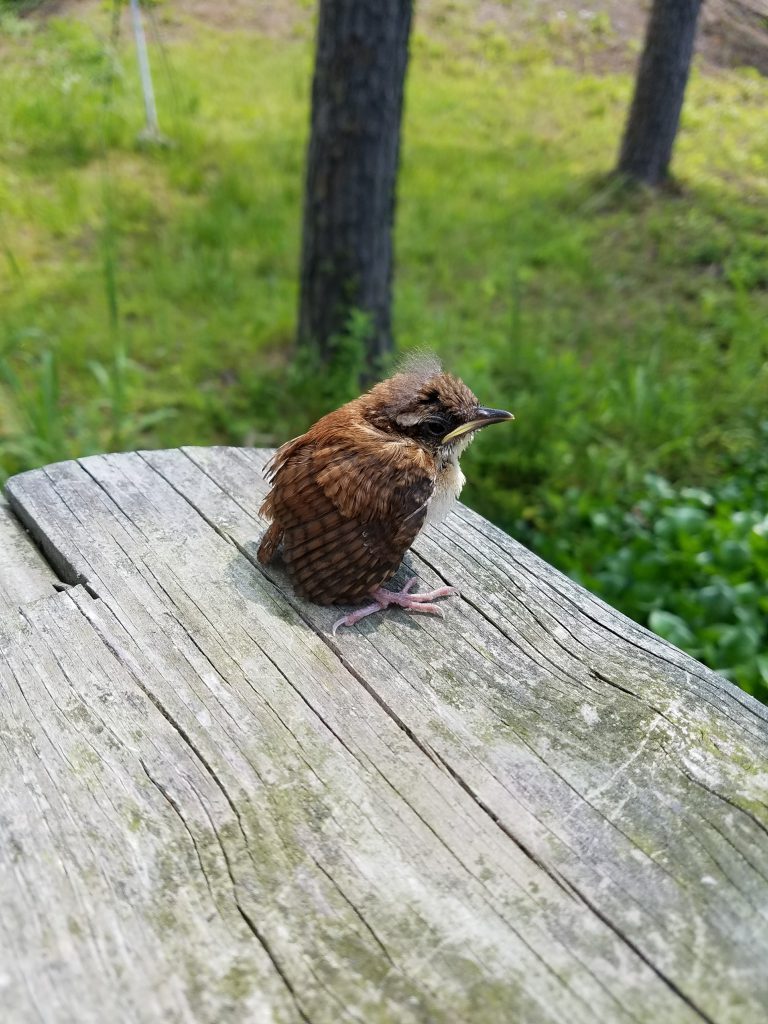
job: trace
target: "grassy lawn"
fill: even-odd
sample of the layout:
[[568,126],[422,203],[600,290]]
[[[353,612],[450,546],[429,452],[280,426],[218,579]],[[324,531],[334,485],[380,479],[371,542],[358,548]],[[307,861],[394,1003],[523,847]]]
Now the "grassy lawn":
[[[466,457],[469,502],[619,606],[765,698],[768,694],[768,432],[768,81],[749,71],[693,72],[675,164],[679,187],[661,196],[623,193],[605,177],[615,158],[631,87],[630,75],[562,65],[563,42],[549,21],[519,37],[471,19],[470,3],[429,4],[414,29],[397,227],[396,329],[400,347],[432,347],[489,403],[511,407],[518,420],[503,436],[483,437]],[[105,448],[281,441],[349,390],[343,378],[317,396],[295,375],[282,387],[292,357],[302,186],[312,55],[311,5],[285,2],[293,14],[282,28],[207,26],[168,2],[155,11],[167,43],[152,47],[161,124],[172,144],[149,150],[136,140],[144,119],[131,41],[124,28],[115,42],[108,8],[94,4],[78,17],[40,20],[0,17],[0,474]],[[600,23],[578,41],[582,58],[608,44],[611,26]]]

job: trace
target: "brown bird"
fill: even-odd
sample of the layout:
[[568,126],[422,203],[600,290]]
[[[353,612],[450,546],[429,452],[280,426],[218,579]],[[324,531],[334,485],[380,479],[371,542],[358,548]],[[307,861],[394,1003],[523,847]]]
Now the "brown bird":
[[442,614],[432,600],[457,593],[451,586],[418,595],[410,592],[417,579],[411,579],[399,593],[383,589],[424,525],[444,519],[466,481],[457,461],[480,427],[514,418],[510,412],[483,407],[463,381],[443,371],[436,358],[420,356],[411,360],[394,376],[379,383],[362,396],[321,418],[304,434],[281,446],[267,466],[266,476],[273,485],[259,512],[271,522],[257,552],[260,563],[268,564],[282,542],[283,558],[296,593],[318,604],[353,604],[370,598],[374,602],[341,618],[334,626],[349,625],[393,603],[411,612]]

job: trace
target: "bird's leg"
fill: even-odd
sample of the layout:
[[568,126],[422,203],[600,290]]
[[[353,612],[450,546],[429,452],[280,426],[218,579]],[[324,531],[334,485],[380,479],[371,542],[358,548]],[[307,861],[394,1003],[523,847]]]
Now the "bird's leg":
[[362,619],[391,605],[396,605],[403,608],[408,612],[434,614],[442,616],[442,611],[437,605],[429,603],[439,598],[455,595],[459,592],[454,588],[446,586],[426,593],[410,594],[411,590],[416,583],[418,578],[413,576],[405,585],[401,591],[395,592],[378,588],[371,593],[374,603],[350,613],[340,619],[333,625],[332,632],[334,636],[339,626],[352,626]]

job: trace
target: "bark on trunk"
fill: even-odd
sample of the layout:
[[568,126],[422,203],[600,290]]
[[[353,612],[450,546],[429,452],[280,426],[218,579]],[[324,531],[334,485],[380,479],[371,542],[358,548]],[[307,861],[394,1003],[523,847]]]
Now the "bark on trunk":
[[324,361],[330,357],[333,338],[345,333],[352,310],[363,310],[371,320],[366,338],[366,359],[369,370],[392,349],[391,321],[392,239],[403,96],[412,8],[412,0],[320,0],[318,33],[304,211],[299,324],[299,344],[316,347]]
[[667,177],[689,72],[701,0],[654,0],[648,26],[644,49],[637,77],[634,95],[619,158],[618,171],[638,181],[654,186],[661,184]]

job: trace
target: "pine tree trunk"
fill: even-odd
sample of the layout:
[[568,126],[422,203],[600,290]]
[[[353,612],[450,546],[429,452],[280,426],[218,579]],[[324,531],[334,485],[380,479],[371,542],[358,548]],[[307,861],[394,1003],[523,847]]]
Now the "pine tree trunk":
[[346,333],[351,312],[360,309],[370,318],[366,338],[366,361],[370,371],[393,347],[391,328],[392,238],[402,110],[413,0],[320,0],[303,226],[299,344],[315,347],[325,362],[330,358],[333,338]]
[[622,144],[618,167],[620,173],[652,186],[660,185],[667,177],[691,62],[697,22],[702,0],[654,0],[647,31],[644,50],[639,67],[631,109]]

